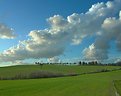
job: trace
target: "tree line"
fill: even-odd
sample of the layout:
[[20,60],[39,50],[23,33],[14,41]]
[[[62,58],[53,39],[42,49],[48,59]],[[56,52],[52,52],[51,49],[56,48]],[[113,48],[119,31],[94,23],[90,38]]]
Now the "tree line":
[[42,67],[44,65],[49,65],[47,64],[54,65],[77,65],[81,66],[86,65],[99,65],[103,66],[101,65],[106,66],[121,66],[121,62],[113,63],[111,63],[103,64],[97,61],[92,61],[88,62],[82,61],[78,61],[80,62],[70,63],[69,62],[63,63],[47,63],[39,62],[35,62],[36,65],[40,65]]

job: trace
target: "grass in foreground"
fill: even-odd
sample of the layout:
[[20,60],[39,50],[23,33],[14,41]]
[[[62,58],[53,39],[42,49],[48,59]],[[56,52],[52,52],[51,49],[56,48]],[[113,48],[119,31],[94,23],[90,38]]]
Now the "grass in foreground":
[[0,96],[115,96],[114,87],[112,83],[113,80],[117,80],[121,79],[121,71],[119,70],[120,71],[106,72],[104,73],[88,74],[72,77],[55,78],[43,79],[39,79],[21,80],[1,80],[0,83]]
[[118,93],[121,95],[121,80],[116,80],[118,81],[114,81],[115,85],[116,88]]

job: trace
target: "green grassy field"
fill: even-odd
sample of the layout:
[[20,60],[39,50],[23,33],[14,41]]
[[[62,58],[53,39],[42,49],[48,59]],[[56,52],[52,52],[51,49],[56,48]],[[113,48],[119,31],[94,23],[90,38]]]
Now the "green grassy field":
[[88,74],[79,76],[71,77],[56,78],[44,79],[39,79],[21,80],[1,80],[0,83],[0,96],[115,96],[114,92],[113,87],[112,81],[115,80],[121,79],[121,71],[116,71],[112,72],[100,73],[92,74]]
[[99,71],[103,69],[107,69],[110,70],[120,68],[119,66],[72,66],[56,65],[44,65],[41,69],[41,66],[35,65],[19,65],[19,66],[3,67],[0,68],[0,77],[11,77],[16,75],[17,74],[22,74],[26,75],[25,74],[27,75],[31,73],[31,72],[40,71],[40,70],[52,72],[56,73],[69,74],[79,74],[83,73],[92,72]]
[[121,80],[116,80],[118,81],[114,81],[115,85],[116,88],[118,93],[121,95]]
[[[78,76],[68,77],[53,78],[39,79],[35,79],[17,80],[0,80],[0,96],[115,96],[114,86],[113,85],[113,81],[117,80],[121,80],[121,70],[119,70],[117,71],[107,72],[91,74],[87,74]],[[79,73],[81,72],[94,71],[101,68],[107,68],[111,69],[114,68],[118,68],[120,67],[108,66],[68,66],[57,66],[53,65],[55,66],[44,66],[46,67],[42,70],[46,70],[58,72],[62,72],[67,73],[71,71],[70,69],[74,70],[72,71],[75,72]],[[6,77],[7,76],[7,72],[6,71],[9,71],[9,73],[11,68],[11,75],[12,73],[12,72],[16,72],[24,70],[25,72],[29,72],[29,70],[38,70],[42,69],[36,66],[14,66],[16,67],[11,67],[1,68],[0,70],[0,75],[2,75],[3,75],[5,71]],[[25,69],[29,69],[27,70],[25,71]],[[3,73],[3,74],[1,74],[2,71]]]

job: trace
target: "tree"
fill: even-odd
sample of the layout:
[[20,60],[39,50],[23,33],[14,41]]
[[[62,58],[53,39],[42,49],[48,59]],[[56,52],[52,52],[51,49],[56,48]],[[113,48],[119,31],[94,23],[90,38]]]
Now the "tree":
[[121,61],[119,62],[116,63],[117,66],[121,66]]
[[93,62],[96,64],[94,65],[98,65],[98,62],[97,61]]
[[80,60],[79,65],[82,65],[82,62]]
[[86,62],[82,62],[82,65],[87,65],[87,63]]

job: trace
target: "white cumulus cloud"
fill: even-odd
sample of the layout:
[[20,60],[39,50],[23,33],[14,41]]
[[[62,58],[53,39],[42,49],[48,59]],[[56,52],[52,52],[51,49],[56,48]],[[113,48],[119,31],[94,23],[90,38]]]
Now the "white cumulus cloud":
[[111,17],[105,19],[101,27],[102,34],[96,38],[95,42],[91,45],[90,44],[89,48],[85,48],[83,52],[83,53],[85,56],[85,58],[90,59],[97,60],[101,60],[108,59],[108,52],[111,47],[110,44],[111,41],[115,41],[116,46],[117,45],[116,49],[117,47],[117,50],[121,52],[121,29],[120,25],[121,27],[121,22],[120,18],[121,18],[119,14],[119,18]]
[[0,38],[3,39],[12,39],[16,37],[14,33],[14,30],[11,28],[10,28],[4,24],[0,23]]
[[57,57],[52,57],[54,58],[50,58],[49,57],[48,62],[55,63],[60,63],[60,59]]

